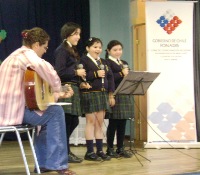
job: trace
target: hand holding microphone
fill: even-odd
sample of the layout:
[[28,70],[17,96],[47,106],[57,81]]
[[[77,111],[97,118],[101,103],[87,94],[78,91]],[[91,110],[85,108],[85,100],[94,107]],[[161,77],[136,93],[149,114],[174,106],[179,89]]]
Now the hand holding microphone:
[[122,74],[123,72],[124,77],[128,75],[129,71],[128,65],[126,64],[124,64],[122,70]]
[[104,82],[105,72],[104,68],[106,67],[102,64],[98,67],[100,67],[100,70],[97,71],[99,77],[101,77],[102,81],[102,90],[104,90]]
[[104,84],[105,71],[104,68],[105,67],[102,63],[99,67],[100,67],[100,70],[97,71],[98,74],[99,75],[97,76],[102,78],[102,84]]
[[83,70],[83,64],[79,64],[77,67],[76,74],[77,72],[77,75],[81,77],[83,81],[86,81],[86,72],[84,68]]

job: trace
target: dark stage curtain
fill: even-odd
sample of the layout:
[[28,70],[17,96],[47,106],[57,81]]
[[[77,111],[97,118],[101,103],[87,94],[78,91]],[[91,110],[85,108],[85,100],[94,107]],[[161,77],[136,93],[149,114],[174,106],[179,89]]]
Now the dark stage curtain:
[[194,78],[195,102],[195,112],[196,118],[197,136],[197,140],[199,143],[200,139],[200,31],[200,3],[198,2],[196,3],[194,3]]
[[0,45],[0,60],[4,60],[10,53],[21,46],[21,31],[25,29],[29,29],[36,26],[45,29],[51,38],[49,44],[49,48],[46,54],[42,57],[51,63],[53,63],[52,56],[54,49],[59,45],[61,41],[60,36],[60,29],[64,23],[69,22],[75,22],[79,24],[82,28],[81,39],[77,47],[81,55],[84,50],[85,50],[84,45],[85,41],[89,38],[90,34],[90,23],[89,4],[89,0],[21,0],[17,1],[13,0],[0,0],[0,30],[4,29],[7,33],[7,37]]
[[[43,58],[48,61],[52,64],[54,63],[52,56],[53,52],[56,48],[61,42],[60,35],[60,29],[64,23],[69,22],[74,22],[79,24],[82,28],[81,39],[79,43],[78,48],[80,56],[85,49],[84,45],[85,41],[89,38],[90,34],[90,23],[89,4],[89,0],[0,0],[0,30],[6,30],[8,36],[0,43],[0,61],[3,61],[11,52],[20,47],[21,47],[22,43],[21,31],[25,29],[29,29],[33,27],[40,27],[46,30],[49,35],[50,35],[51,39],[49,43],[49,48],[46,54],[44,54]],[[15,140],[16,136],[13,134],[6,134],[5,139],[10,140]],[[22,134],[22,138],[26,140],[26,135]]]

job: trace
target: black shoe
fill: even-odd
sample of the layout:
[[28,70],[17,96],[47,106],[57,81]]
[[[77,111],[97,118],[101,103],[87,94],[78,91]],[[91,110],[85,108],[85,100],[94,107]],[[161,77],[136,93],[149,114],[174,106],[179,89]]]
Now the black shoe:
[[[68,169],[58,170],[51,170],[44,168],[40,168],[40,172],[43,173],[55,171],[59,174],[63,174],[64,175],[65,174],[76,175],[76,173]],[[37,173],[36,167],[34,170],[34,173]]]
[[[54,170],[45,169],[47,168],[40,167],[40,171],[41,173],[50,172]],[[35,173],[37,173],[37,169],[35,167],[34,172]]]
[[83,159],[79,157],[78,157],[70,151],[70,153],[69,154],[78,159],[82,161],[83,161]]
[[133,157],[132,156],[132,154],[127,152],[128,151],[124,150],[124,148],[119,148],[121,149],[117,149],[116,152],[120,157],[129,158]]
[[112,158],[119,158],[120,156],[115,152],[113,148],[108,148],[106,154]]
[[94,161],[102,161],[102,158],[98,156],[93,152],[89,153],[87,151],[84,158],[85,160]]
[[80,163],[84,160],[83,159],[78,157],[71,152],[69,152],[68,158],[68,162],[71,163]]
[[111,158],[111,157],[107,155],[102,151],[100,151],[96,153],[97,155],[98,156],[102,158],[104,160],[110,160]]

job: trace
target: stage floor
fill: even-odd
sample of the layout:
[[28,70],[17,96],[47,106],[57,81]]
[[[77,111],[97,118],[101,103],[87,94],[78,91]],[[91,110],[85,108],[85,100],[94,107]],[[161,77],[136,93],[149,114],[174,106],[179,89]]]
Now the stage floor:
[[[169,175],[182,174],[192,172],[200,172],[200,149],[150,149],[136,148],[136,150],[133,150],[134,153],[132,158],[127,159],[123,158],[119,159],[111,159],[110,161],[98,162],[84,161],[81,163],[74,164],[69,164],[71,170],[75,171],[79,175]],[[18,144],[16,141],[3,141],[2,145],[0,148],[0,175],[26,175],[25,169]],[[31,171],[33,172],[34,167],[34,163],[30,149],[27,141],[24,141],[24,144],[27,156]],[[80,157],[84,157],[86,148],[83,144],[78,146],[72,146],[72,152]],[[52,174],[57,174],[52,172],[50,173],[44,173],[45,175]],[[126,149],[130,151],[130,147],[127,146]],[[34,172],[30,174],[35,174]],[[106,150],[106,148],[103,149]]]

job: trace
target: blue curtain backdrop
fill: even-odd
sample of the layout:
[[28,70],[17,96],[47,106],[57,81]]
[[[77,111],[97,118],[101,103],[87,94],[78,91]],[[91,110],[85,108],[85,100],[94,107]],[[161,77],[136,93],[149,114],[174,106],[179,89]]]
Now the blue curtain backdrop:
[[52,54],[55,48],[59,45],[61,41],[60,36],[60,29],[64,23],[69,22],[75,22],[82,26],[81,39],[77,47],[81,55],[84,50],[85,50],[84,45],[85,41],[89,38],[90,34],[90,23],[89,4],[89,0],[0,0],[0,30],[6,30],[7,34],[6,40],[5,38],[0,45],[0,60],[3,61],[11,52],[20,47],[22,42],[21,35],[21,31],[25,29],[29,29],[36,26],[45,29],[51,38],[49,44],[49,48],[47,53],[42,57],[51,63],[53,63]]
[[[84,43],[89,38],[90,34],[90,27],[89,0],[0,0],[0,30],[6,30],[8,36],[0,43],[0,61],[3,61],[11,52],[20,47],[21,47],[22,43],[21,31],[25,29],[29,29],[33,27],[40,27],[46,30],[49,35],[50,35],[51,39],[49,43],[49,48],[46,54],[44,54],[43,58],[48,61],[52,64],[54,63],[52,56],[53,52],[57,46],[61,43],[60,34],[60,29],[64,23],[69,22],[75,22],[79,24],[82,28],[81,39],[77,48],[78,48],[80,55],[85,50]],[[6,134],[5,140],[15,140],[16,138],[15,134]],[[26,134],[22,134],[22,139],[27,139]]]

